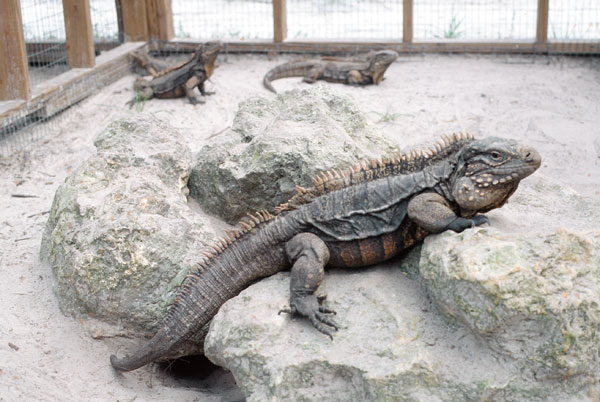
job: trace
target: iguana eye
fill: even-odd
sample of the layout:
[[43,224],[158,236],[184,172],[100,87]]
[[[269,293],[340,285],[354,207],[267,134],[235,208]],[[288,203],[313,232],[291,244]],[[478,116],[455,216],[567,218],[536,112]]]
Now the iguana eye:
[[491,158],[495,160],[500,160],[502,158],[502,154],[500,152],[496,151],[491,151],[490,154]]

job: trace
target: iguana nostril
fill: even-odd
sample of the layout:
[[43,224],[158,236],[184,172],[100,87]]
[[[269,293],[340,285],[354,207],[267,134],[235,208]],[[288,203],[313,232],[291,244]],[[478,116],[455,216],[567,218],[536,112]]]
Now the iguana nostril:
[[541,163],[541,158],[540,154],[536,151],[532,149],[529,149],[524,151],[525,153],[524,158],[526,162],[534,164],[535,166],[539,166]]

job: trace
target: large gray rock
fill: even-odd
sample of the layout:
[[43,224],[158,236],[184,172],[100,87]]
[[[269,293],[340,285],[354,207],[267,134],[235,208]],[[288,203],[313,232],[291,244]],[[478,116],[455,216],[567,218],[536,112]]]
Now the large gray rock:
[[260,97],[253,97],[241,103],[231,129],[215,138],[197,154],[195,164],[189,181],[190,193],[207,212],[234,223],[247,213],[265,208],[270,209],[287,200],[294,194],[296,185],[311,186],[311,178],[318,173],[333,168],[352,165],[360,160],[388,155],[396,149],[389,141],[367,125],[366,120],[352,99],[335,93],[329,87],[318,85],[310,89],[287,91],[272,100]]
[[[224,305],[213,321],[205,346],[206,355],[216,363],[230,369],[249,400],[390,401],[594,401],[598,394],[600,315],[600,233],[590,228],[600,212],[599,206],[542,177],[525,180],[513,202],[490,214],[492,226],[468,230],[461,234],[447,233],[429,237],[421,249],[410,253],[407,259],[368,269],[327,272],[324,286],[330,306],[338,312],[336,320],[343,325],[332,341],[312,328],[306,320],[275,314],[289,302],[288,274],[280,274],[252,286]],[[509,218],[513,215],[520,219],[514,230]],[[560,229],[565,224],[577,229]]]
[[515,236],[492,229],[478,229],[459,234],[447,232],[425,240],[420,263],[420,271],[430,295],[440,311],[484,339],[493,351],[515,360],[538,380],[549,378],[567,378],[578,375],[595,376],[600,368],[600,231],[577,233],[562,228],[547,234],[525,233]]
[[177,287],[183,280],[188,270],[200,260],[199,252],[214,236],[213,230],[202,217],[190,209],[187,203],[187,183],[192,161],[191,153],[176,130],[149,114],[138,115],[111,123],[94,141],[98,153],[82,163],[65,181],[56,193],[42,241],[41,256],[50,263],[55,277],[55,288],[62,311],[71,314],[89,316],[106,322],[121,323],[127,328],[153,332],[174,298]]

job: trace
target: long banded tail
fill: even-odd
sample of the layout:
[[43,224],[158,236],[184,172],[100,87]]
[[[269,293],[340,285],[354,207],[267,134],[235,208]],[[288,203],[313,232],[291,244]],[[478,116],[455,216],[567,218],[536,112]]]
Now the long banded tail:
[[305,75],[317,62],[313,61],[297,61],[287,63],[277,66],[270,70],[266,73],[263,79],[263,84],[266,88],[274,93],[277,93],[271,83],[272,81],[283,78],[296,77],[301,77]]
[[212,253],[207,254],[207,259],[192,273],[185,280],[177,298],[167,314],[162,327],[154,337],[130,356],[122,358],[111,356],[110,360],[113,367],[121,371],[133,370],[168,355],[186,340],[199,332],[210,321],[225,302],[236,295],[258,278],[268,276],[284,269],[288,265],[283,245],[294,233],[291,227],[282,223],[282,219],[274,219],[272,215],[266,214],[253,217],[254,221],[242,223],[242,230],[229,232],[229,237],[216,244]]

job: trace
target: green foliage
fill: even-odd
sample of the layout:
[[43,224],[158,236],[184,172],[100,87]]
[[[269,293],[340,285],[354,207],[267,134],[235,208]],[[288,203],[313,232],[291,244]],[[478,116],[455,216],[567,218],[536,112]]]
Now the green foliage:
[[385,113],[373,112],[379,116],[379,118],[378,122],[389,123],[393,123],[397,118],[401,116],[401,113],[399,113],[388,110]]
[[136,95],[134,100],[135,108],[136,112],[141,113],[143,110],[146,102],[149,100],[150,96],[142,96],[141,92],[140,91],[136,91]]
[[[453,15],[452,19],[448,25],[448,27],[444,32],[442,36],[443,38],[448,39],[454,39],[458,38],[464,33],[463,31],[459,31],[459,29],[462,23],[462,19],[458,20],[457,16]],[[434,35],[435,37],[440,38],[440,36],[438,35]]]

